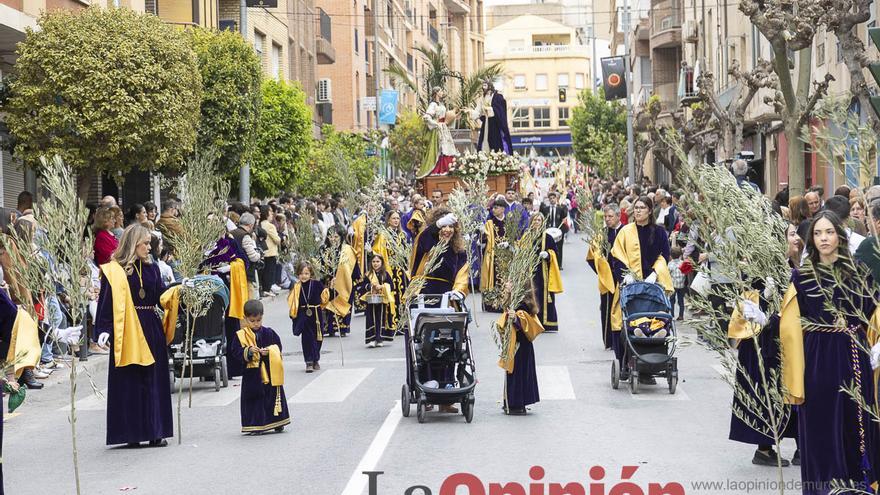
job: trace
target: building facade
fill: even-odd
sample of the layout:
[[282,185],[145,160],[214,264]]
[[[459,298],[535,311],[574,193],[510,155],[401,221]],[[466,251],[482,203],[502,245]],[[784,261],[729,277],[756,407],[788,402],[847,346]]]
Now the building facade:
[[496,89],[505,96],[508,106],[508,120],[514,147],[521,154],[530,153],[533,147],[539,155],[571,154],[571,133],[568,124],[572,110],[579,102],[578,94],[590,86],[591,51],[583,42],[575,28],[538,16],[529,14],[517,17],[486,31],[486,63],[504,62],[505,75],[495,82]]

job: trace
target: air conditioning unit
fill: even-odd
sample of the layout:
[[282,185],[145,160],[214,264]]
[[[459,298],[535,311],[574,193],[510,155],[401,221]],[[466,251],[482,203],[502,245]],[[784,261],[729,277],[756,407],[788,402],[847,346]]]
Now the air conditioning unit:
[[686,42],[691,43],[698,43],[699,34],[698,25],[696,20],[686,20],[684,28],[684,37]]
[[332,102],[332,88],[330,79],[319,79],[317,87],[317,102]]

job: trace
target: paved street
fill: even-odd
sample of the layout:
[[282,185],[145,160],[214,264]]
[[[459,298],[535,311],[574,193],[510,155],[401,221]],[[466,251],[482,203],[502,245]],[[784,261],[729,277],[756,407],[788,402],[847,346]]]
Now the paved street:
[[[191,409],[183,409],[183,445],[173,438],[165,449],[108,449],[104,444],[104,407],[83,378],[79,385],[79,450],[84,494],[108,494],[129,491],[140,494],[282,493],[286,494],[357,495],[368,493],[364,470],[384,471],[378,482],[378,494],[401,494],[412,485],[425,485],[436,495],[447,476],[463,471],[481,479],[484,491],[459,489],[455,494],[489,494],[488,483],[529,483],[529,467],[539,465],[546,470],[542,483],[590,483],[590,467],[604,466],[604,490],[586,493],[607,493],[620,480],[621,466],[639,466],[632,480],[648,494],[648,483],[681,482],[685,493],[746,493],[746,489],[696,489],[691,483],[703,481],[768,482],[775,480],[775,470],[751,465],[752,447],[727,440],[731,394],[710,354],[699,347],[679,349],[680,384],[677,395],[669,396],[664,381],[634,397],[625,387],[612,391],[609,381],[612,353],[601,348],[595,277],[584,262],[585,243],[573,236],[567,243],[563,276],[566,291],[559,299],[560,333],[542,335],[535,343],[542,400],[524,417],[506,417],[501,411],[502,372],[496,365],[496,349],[489,332],[492,315],[477,313],[478,325],[471,325],[479,381],[474,422],[467,425],[461,415],[430,413],[426,424],[418,424],[414,416],[402,419],[398,402],[405,372],[402,340],[380,349],[366,349],[362,343],[364,317],[355,318],[353,336],[343,341],[345,364],[339,338],[325,340],[321,372],[305,374],[298,340],[292,336],[284,296],[268,304],[266,323],[280,333],[285,346],[286,390],[294,422],[284,433],[252,437],[239,434],[239,381],[215,393],[212,384],[198,382]],[[74,493],[66,404],[68,388],[60,370],[48,381],[46,389],[29,394],[26,404],[6,421],[4,443],[6,487],[11,495]],[[106,387],[106,356],[88,361],[99,388]],[[800,479],[797,466],[785,469],[786,479]],[[782,455],[790,459],[795,445],[786,440]],[[531,495],[553,493],[548,487]],[[750,493],[771,493],[757,488]]]

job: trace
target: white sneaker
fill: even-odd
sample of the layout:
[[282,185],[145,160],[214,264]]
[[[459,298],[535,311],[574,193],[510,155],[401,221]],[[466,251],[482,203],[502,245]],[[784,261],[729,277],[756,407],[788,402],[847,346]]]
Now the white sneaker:
[[277,285],[273,284],[270,288],[270,290],[273,294],[277,294],[276,295],[280,293],[282,289]]
[[375,348],[377,345],[375,341],[373,341],[368,344],[367,343],[367,347],[371,348]]
[[666,338],[667,334],[668,336],[668,332],[666,329],[662,329],[658,331],[652,336],[655,338]]
[[376,347],[383,347],[384,345],[382,342],[378,342],[376,345]]
[[636,328],[633,333],[636,337],[643,338],[645,337],[645,335],[641,328]]

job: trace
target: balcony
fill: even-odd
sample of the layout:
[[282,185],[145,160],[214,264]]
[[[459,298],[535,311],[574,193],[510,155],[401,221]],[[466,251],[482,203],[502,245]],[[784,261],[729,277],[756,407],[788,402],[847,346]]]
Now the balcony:
[[321,65],[334,64],[336,56],[335,50],[331,42],[332,34],[331,21],[331,17],[325,13],[322,9],[318,9],[319,13],[319,28],[316,34],[316,39],[315,50],[317,58],[317,63]]
[[444,0],[444,3],[447,8],[449,14],[455,15],[468,14],[470,13],[470,6],[468,0]]
[[682,17],[678,7],[672,8],[665,6],[659,6],[651,13],[651,37],[650,42],[652,50],[659,48],[664,48],[682,45]]
[[587,46],[579,45],[541,45],[542,46],[507,47],[502,50],[495,52],[487,52],[486,56],[523,56],[527,57],[542,56],[546,56],[549,58],[555,57],[578,56],[589,56],[590,52]]
[[697,81],[694,80],[694,69],[690,67],[682,67],[680,71],[678,94],[681,106],[686,107],[701,100],[698,95]]

